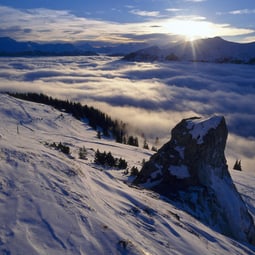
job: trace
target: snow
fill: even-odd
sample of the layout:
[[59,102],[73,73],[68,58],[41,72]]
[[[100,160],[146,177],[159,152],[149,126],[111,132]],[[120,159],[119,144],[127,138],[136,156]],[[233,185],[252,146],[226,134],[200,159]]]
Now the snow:
[[[245,209],[244,204],[241,202],[237,193],[233,192],[233,188],[232,183],[228,183],[225,179],[220,178],[216,175],[212,175],[212,184],[213,188],[216,192],[216,195],[221,205],[224,205],[223,210],[227,211],[228,219],[229,220],[231,220],[231,230],[234,235],[239,236],[240,239],[245,239],[244,235],[244,231],[237,232],[236,230],[240,228],[240,225],[243,230],[248,229],[248,221],[244,213]],[[215,169],[211,170],[215,172]]]
[[213,117],[205,119],[201,118],[195,119],[191,119],[187,120],[187,128],[189,129],[189,133],[191,134],[193,139],[197,140],[197,144],[202,144],[203,142],[203,137],[207,134],[210,129],[215,129],[219,125],[222,120],[223,117],[221,116],[213,116]]
[[255,179],[255,175],[252,173],[246,171],[244,172],[240,172],[235,170],[231,170],[231,175],[234,181],[236,186],[239,193],[242,194],[243,200],[246,202],[248,209],[253,217],[254,223],[255,221],[255,191],[254,187]]
[[[212,230],[152,192],[130,186],[126,183],[129,177],[123,176],[123,171],[101,169],[93,163],[94,153],[96,149],[112,152],[113,156],[125,158],[130,169],[133,165],[140,167],[143,159],[148,159],[150,153],[146,150],[116,143],[107,139],[96,139],[96,133],[87,125],[76,120],[66,113],[62,113],[48,106],[17,100],[6,95],[0,94],[0,216],[1,220],[0,229],[0,254],[8,254],[17,255],[21,254],[88,255],[119,254],[140,255],[189,254],[255,254],[255,248],[235,241]],[[244,196],[248,197],[250,192],[255,192],[248,179],[253,176],[251,172],[248,177],[235,175],[235,179]],[[46,143],[61,142],[70,146],[72,155],[68,156],[46,145]],[[82,160],[78,158],[78,150],[84,145],[88,151],[88,160]],[[249,208],[254,208],[255,204],[253,199],[246,198]]]

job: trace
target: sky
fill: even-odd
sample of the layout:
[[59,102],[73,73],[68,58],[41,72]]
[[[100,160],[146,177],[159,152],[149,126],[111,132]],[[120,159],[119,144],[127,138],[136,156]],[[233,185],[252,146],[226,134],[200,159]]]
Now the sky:
[[250,42],[255,41],[255,4],[254,0],[235,1],[231,0],[128,0],[96,0],[92,1],[78,0],[28,0],[24,1],[16,0],[0,0],[0,37],[7,36],[20,41],[36,41],[40,42],[49,41],[97,41],[109,43],[152,42],[156,41],[165,42],[168,40],[175,41],[184,36],[186,40],[193,40],[198,38],[202,38],[220,36],[227,40],[241,42]]

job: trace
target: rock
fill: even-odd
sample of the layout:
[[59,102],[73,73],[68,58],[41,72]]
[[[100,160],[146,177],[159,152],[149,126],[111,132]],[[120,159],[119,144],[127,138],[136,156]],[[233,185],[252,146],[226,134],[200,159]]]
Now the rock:
[[172,131],[172,135],[171,140],[167,143],[145,163],[138,176],[135,180],[134,184],[149,188],[173,200],[182,208],[191,214],[216,230],[235,239],[255,244],[255,229],[253,221],[240,195],[234,185],[229,172],[224,152],[226,144],[228,132],[224,117],[220,116],[214,116],[208,119],[202,119],[196,117],[182,120]]

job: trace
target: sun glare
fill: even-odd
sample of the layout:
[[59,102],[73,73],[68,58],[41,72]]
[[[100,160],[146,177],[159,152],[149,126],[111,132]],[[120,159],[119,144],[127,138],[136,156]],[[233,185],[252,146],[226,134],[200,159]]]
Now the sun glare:
[[189,41],[193,41],[193,40],[201,38],[205,38],[214,36],[215,29],[213,29],[212,24],[208,22],[201,20],[173,20],[168,23],[165,26],[168,31],[174,34],[182,35],[183,36]]

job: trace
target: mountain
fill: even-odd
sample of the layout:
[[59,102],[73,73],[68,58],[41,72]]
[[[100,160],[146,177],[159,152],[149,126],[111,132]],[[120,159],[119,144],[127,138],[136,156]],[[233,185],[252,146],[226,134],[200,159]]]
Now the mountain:
[[2,37],[1,39],[0,37],[0,56],[51,56],[86,55],[97,55],[97,54],[92,47],[88,48],[88,47],[79,48],[69,43],[47,43],[41,44],[33,42],[18,42],[10,38],[6,37]]
[[128,54],[124,57],[124,60],[133,61],[174,61],[178,60],[183,61],[190,61],[226,63],[242,63],[255,64],[255,42],[251,43],[243,43],[245,44],[231,42],[224,40],[218,36],[214,38],[202,39],[196,40],[192,42],[183,42],[176,45],[172,45],[168,47],[160,48],[156,46],[147,48]]
[[13,52],[11,53],[23,52],[31,50],[30,44],[25,42],[19,42],[19,43],[12,39],[8,37],[0,37],[0,52],[3,53],[8,53]]
[[134,183],[139,184],[143,187],[149,187],[155,191],[172,199],[182,208],[213,228],[224,234],[241,241],[249,242],[255,245],[255,226],[252,217],[247,210],[246,206],[233,183],[227,165],[224,153],[228,132],[224,117],[220,116],[214,116],[208,119],[194,118],[182,120],[172,131],[171,140],[162,147],[143,167]]
[[198,40],[191,42],[184,42],[176,43],[166,46],[147,46],[150,44],[142,43],[105,44],[98,42],[80,42],[66,43],[62,42],[58,43],[53,43],[19,42],[7,37],[0,37],[0,56],[66,56],[93,55],[102,54],[114,56],[124,56],[123,60],[134,61],[193,61],[226,63],[242,63],[255,64],[255,42],[251,43],[243,44],[226,41],[219,37]]
[[[50,106],[20,100],[0,93],[0,219],[0,254],[10,254],[15,255],[24,254],[85,255],[95,254],[99,255],[118,254],[140,255],[199,254],[255,254],[255,247],[244,242],[237,241],[221,234],[208,227],[184,211],[169,200],[164,199],[154,192],[131,186],[132,177],[121,171],[108,167],[103,167],[94,163],[94,156],[97,149],[101,151],[110,151],[116,157],[121,157],[127,160],[129,169],[133,166],[140,167],[143,159],[147,159],[152,154],[148,150],[116,143],[108,139],[98,139],[95,132],[88,125],[73,118],[70,114],[58,111]],[[255,202],[253,198],[255,177],[254,173],[233,171],[234,180],[244,199],[255,217]],[[79,158],[79,150],[85,146],[87,153],[84,159]],[[63,146],[70,148],[70,153],[65,153],[58,149],[60,141]]]
[[146,47],[147,44],[143,43],[134,43],[116,44],[112,44],[108,43],[107,45],[96,42],[91,42],[91,44],[86,42],[63,43],[50,43],[20,42],[14,40],[8,37],[0,37],[0,56],[25,56],[29,55],[34,56],[52,56],[85,55],[94,55],[101,54],[114,55],[118,55],[123,56],[128,53]]

